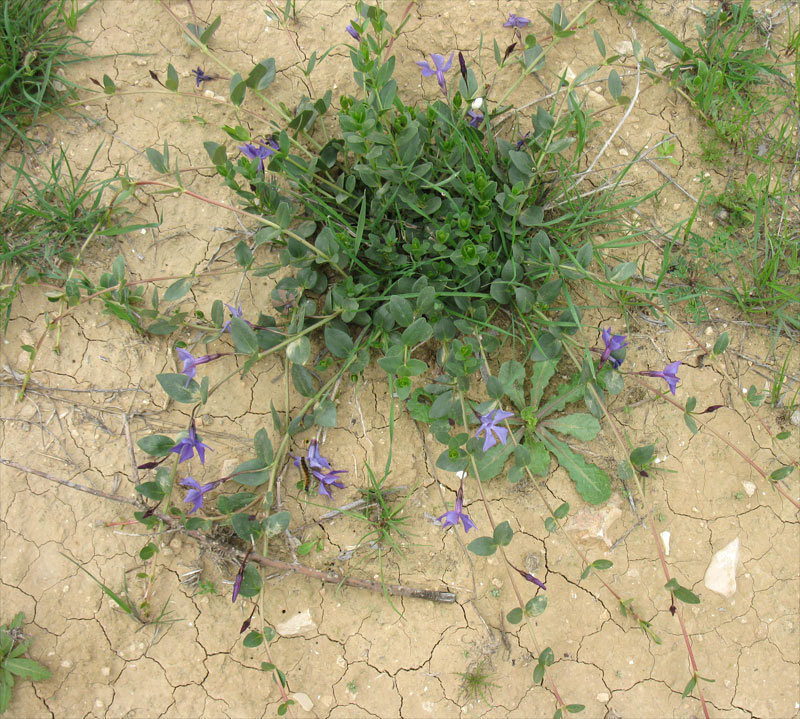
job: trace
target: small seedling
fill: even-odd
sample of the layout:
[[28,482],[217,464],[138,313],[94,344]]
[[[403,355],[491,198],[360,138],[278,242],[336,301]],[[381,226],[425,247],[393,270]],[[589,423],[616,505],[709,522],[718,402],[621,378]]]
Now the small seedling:
[[500,686],[489,680],[495,675],[488,660],[484,658],[471,665],[466,672],[458,674],[462,679],[460,697],[466,697],[467,700],[482,700],[488,704],[492,703],[486,697],[485,692],[489,692],[490,688]]
[[11,623],[0,626],[0,716],[4,713],[10,702],[12,689],[16,678],[34,681],[41,681],[49,679],[51,675],[50,671],[35,661],[24,657],[28,650],[31,640],[26,638],[22,631],[22,627],[24,620],[24,615],[21,611],[12,619]]

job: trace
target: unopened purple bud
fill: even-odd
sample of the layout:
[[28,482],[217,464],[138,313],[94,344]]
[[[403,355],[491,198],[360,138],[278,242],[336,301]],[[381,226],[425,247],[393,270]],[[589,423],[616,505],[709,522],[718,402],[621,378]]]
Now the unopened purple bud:
[[460,67],[460,71],[465,83],[467,83],[468,79],[467,68],[464,57],[461,51],[459,51],[458,54],[459,63]]

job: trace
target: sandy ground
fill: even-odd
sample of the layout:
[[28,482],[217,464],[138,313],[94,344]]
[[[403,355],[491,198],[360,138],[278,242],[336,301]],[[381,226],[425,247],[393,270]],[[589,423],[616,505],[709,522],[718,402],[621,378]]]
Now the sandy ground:
[[[178,370],[170,339],[141,336],[94,304],[83,305],[63,321],[60,355],[46,338],[24,401],[14,399],[28,357],[19,346],[37,342],[52,307],[35,286],[22,291],[2,347],[0,455],[40,474],[0,465],[1,619],[24,610],[34,658],[53,671],[49,681],[16,685],[8,717],[272,717],[282,699],[277,686],[260,665],[270,660],[286,673],[294,717],[552,717],[554,695],[533,683],[531,633],[503,619],[516,604],[501,563],[466,554],[460,533],[441,530],[432,520],[444,511],[437,479],[451,504],[459,480],[434,468],[408,415],[397,417],[391,486],[416,488],[405,508],[410,534],[404,553],[383,558],[386,581],[457,594],[454,605],[395,597],[400,616],[378,592],[327,585],[292,573],[269,574],[259,611],[277,635],[268,648],[245,649],[238,630],[253,608],[250,600],[229,601],[237,565],[231,552],[175,533],[164,536],[150,600],[156,611],[169,600],[171,625],[142,627],[120,612],[94,582],[63,556],[70,555],[117,592],[126,580],[132,599],[141,601],[145,583],[136,575],[153,569],[137,557],[147,538],[132,517],[133,507],[54,483],[52,476],[125,499],[135,498],[134,484],[147,479],[135,440],[150,433],[176,434],[187,425],[186,407],[170,404],[154,375]],[[692,437],[675,408],[628,389],[611,406],[635,445],[655,443],[660,463],[646,486],[658,533],[669,532],[669,572],[701,597],[702,604],[682,608],[701,676],[716,680],[702,685],[713,717],[800,717],[799,540],[797,511],[740,457],[706,431]],[[567,703],[585,703],[584,717],[701,717],[700,702],[680,695],[691,674],[678,622],[671,614],[651,530],[641,527],[619,485],[604,507],[583,507],[568,476],[554,465],[544,490],[555,505],[567,500],[573,508],[567,531],[589,557],[614,561],[606,579],[652,626],[660,645],[642,633],[595,577],[580,582],[580,562],[563,537],[545,532],[543,504],[531,485],[494,480],[485,487],[494,514],[519,532],[511,557],[547,582],[548,611],[532,622],[536,640],[556,653],[551,673]],[[84,17],[78,30],[96,56],[138,52],[76,66],[75,77],[83,86],[107,73],[120,93],[87,101],[78,118],[48,122],[53,141],[37,160],[45,164],[61,145],[81,168],[101,143],[98,177],[126,167],[132,178],[153,176],[143,150],[168,144],[183,166],[204,168],[183,176],[189,189],[215,199],[231,201],[209,167],[203,140],[225,141],[219,126],[234,116],[195,90],[190,68],[210,65],[184,42],[176,25],[158,3],[103,0]],[[723,306],[711,306],[711,321],[689,329],[708,349],[725,328],[733,339],[725,359],[707,363],[688,334],[633,315],[628,368],[662,367],[665,361],[684,360],[677,400],[697,395],[699,405],[725,404],[706,421],[767,471],[800,458],[796,439],[776,446],[770,436],[791,427],[786,410],[764,407],[755,412],[741,398],[741,386],[769,387],[769,367],[781,363],[789,347]],[[287,33],[265,18],[265,3],[195,1],[194,10],[204,24],[223,15],[214,44],[226,61],[246,71],[263,57],[274,56],[279,72],[269,96],[292,107],[302,94],[354,91],[346,48],[340,46],[315,71],[309,88],[301,71],[311,52],[342,42],[353,9],[341,1],[311,0]],[[121,252],[135,279],[235,267],[232,250],[247,230],[226,212],[191,199],[142,196],[130,206],[140,221],[163,220],[159,228],[90,247],[82,269],[97,278]],[[419,2],[396,48],[399,87],[412,95],[434,97],[435,83],[421,83],[414,61],[455,47],[474,57],[482,32],[485,46],[509,44],[502,22],[511,10],[531,17],[545,3]],[[212,401],[198,421],[202,438],[215,449],[196,478],[210,482],[249,456],[252,433],[270,425],[270,402],[281,402],[281,364],[268,361],[228,387],[224,401]],[[360,382],[341,386],[338,427],[327,432],[323,453],[350,474],[337,502],[358,500],[367,465],[382,466],[388,449],[389,396],[383,373],[369,370]],[[685,190],[706,172],[717,190],[725,185],[725,168],[705,167],[697,154],[698,123],[692,110],[665,87],[648,84],[603,161],[610,168],[671,132],[676,134],[676,164],[659,165]],[[325,507],[295,502],[293,469],[286,471],[283,501],[298,540],[321,537],[324,551],[302,558],[308,566],[379,580],[377,555],[356,544],[369,529],[351,517],[316,524]],[[198,280],[191,293],[206,314],[214,298],[243,305],[246,316],[269,310],[274,279],[227,274]],[[602,5],[591,10],[607,46],[628,57],[634,30],[646,53],[663,63],[670,59],[665,43],[641,23],[632,24]],[[668,227],[693,204],[678,186],[669,185],[630,220]],[[735,593],[726,598],[704,586],[711,556],[737,538],[740,546]],[[549,62],[578,72],[598,59],[589,35],[560,45]],[[656,3],[655,17],[679,34],[690,33],[699,16],[684,3]],[[493,673],[484,701],[463,695],[460,675],[481,662]],[[150,70],[164,79],[170,61],[180,73],[182,97],[156,93]],[[665,180],[642,162],[630,172],[631,192],[645,192]],[[586,448],[592,461],[613,469],[615,449],[609,434]],[[599,308],[586,320],[625,329],[617,310]],[[545,93],[532,77],[515,95],[521,105]],[[606,85],[599,80],[588,101],[598,109],[610,106]],[[622,112],[604,109],[599,146]],[[183,20],[192,21],[189,4],[169,4]],[[206,84],[211,94],[227,95],[225,79]],[[199,594],[199,579],[216,583],[218,594]],[[488,525],[479,503],[469,510],[480,528]],[[275,556],[292,562],[291,549],[275,541]],[[407,3],[392,0],[387,6],[396,21]],[[645,248],[645,263],[660,263],[656,246]],[[213,382],[227,370],[219,364],[206,367]],[[785,490],[797,502],[797,472]]]

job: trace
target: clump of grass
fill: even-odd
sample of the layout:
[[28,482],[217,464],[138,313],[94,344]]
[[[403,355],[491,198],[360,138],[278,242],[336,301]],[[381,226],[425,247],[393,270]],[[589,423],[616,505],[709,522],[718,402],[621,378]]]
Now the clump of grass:
[[476,701],[480,699],[488,704],[492,703],[487,699],[486,694],[490,692],[490,688],[499,686],[490,680],[494,677],[494,673],[488,660],[485,658],[474,663],[468,667],[467,671],[459,674],[461,678],[461,692],[459,698],[464,697],[468,700]]
[[689,46],[667,29],[654,22],[641,10],[639,14],[649,20],[667,41],[670,49],[678,60],[666,74],[683,95],[691,100],[707,122],[721,138],[734,144],[753,140],[754,123],[758,117],[771,109],[772,103],[767,93],[760,91],[769,80],[787,80],[777,66],[777,57],[773,51],[760,45],[751,46],[759,27],[749,1],[740,4],[724,2],[707,15],[695,48]]
[[73,34],[79,17],[91,7],[95,0],[79,10],[74,0],[2,0],[0,23],[0,144],[4,152],[15,138],[29,146],[31,142],[27,132],[43,112],[55,111],[75,96],[75,86],[59,72],[69,65],[84,60],[86,56],[77,51],[77,47],[86,43]]
[[[117,180],[116,176],[94,183],[90,178],[90,173],[101,144],[86,167],[79,175],[72,167],[63,148],[44,169],[46,177],[38,178],[26,168],[24,162],[19,165],[9,198],[0,209],[0,328],[4,329],[19,282],[31,282],[41,279],[61,281],[65,278],[62,265],[74,263],[79,249],[92,233],[104,225],[109,215],[108,206],[102,201],[105,189]],[[99,234],[116,234],[116,229],[99,230]]]

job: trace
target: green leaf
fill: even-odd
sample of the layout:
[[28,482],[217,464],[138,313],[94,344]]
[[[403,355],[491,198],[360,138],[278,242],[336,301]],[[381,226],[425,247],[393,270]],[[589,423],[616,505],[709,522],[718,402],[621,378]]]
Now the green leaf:
[[254,448],[259,458],[267,465],[271,464],[273,460],[273,449],[267,432],[265,428],[261,428],[254,434]]
[[197,394],[199,390],[199,384],[195,381],[190,379],[187,387],[187,379],[186,375],[175,373],[162,373],[155,376],[157,380],[168,396],[177,402],[189,404],[197,401]]
[[507,546],[511,541],[513,537],[513,530],[508,521],[503,521],[502,523],[496,526],[493,535],[495,543],[501,546]]
[[601,428],[599,422],[594,416],[584,413],[575,413],[560,418],[547,420],[543,425],[562,434],[573,436],[582,441],[587,441],[595,438],[599,433]]
[[526,602],[525,612],[528,616],[533,617],[541,615],[546,609],[548,602],[547,596],[543,595],[539,595]]
[[393,295],[389,301],[389,311],[396,323],[402,327],[409,327],[413,321],[413,308],[407,299],[398,295]]
[[546,388],[555,371],[557,362],[553,360],[547,361],[535,362],[531,370],[531,384],[530,401],[531,405],[534,409],[538,408]]
[[213,36],[216,31],[220,26],[221,22],[221,16],[217,16],[215,20],[204,30],[200,36],[200,42],[206,46],[210,40]]
[[544,666],[550,666],[554,663],[555,659],[553,650],[548,646],[547,648],[543,650],[538,659],[538,663]]
[[266,527],[267,536],[270,537],[276,536],[283,533],[288,528],[290,521],[290,513],[287,511],[281,511],[269,516],[266,521]]
[[50,671],[33,660],[24,658],[7,658],[3,663],[3,668],[13,674],[23,679],[34,681],[39,681],[49,679],[51,675]]
[[245,96],[247,86],[240,73],[235,73],[230,81],[230,99],[232,104],[237,107],[241,105]]
[[604,42],[600,34],[595,30],[593,34],[598,50],[604,59],[606,55],[606,50]]
[[730,340],[727,330],[720,335],[720,336],[715,343],[713,350],[713,355],[721,355],[727,348],[729,344]]
[[687,684],[682,694],[682,699],[683,699],[690,695],[694,689],[696,685],[697,681],[697,677],[693,676]]
[[269,465],[260,457],[245,461],[237,466],[232,473],[232,479],[240,484],[253,487],[258,486],[269,480]]
[[401,342],[408,347],[413,347],[430,339],[433,334],[433,329],[424,317],[419,317],[410,324],[403,332],[401,338]]
[[684,419],[685,423],[690,430],[693,434],[697,434],[698,430],[698,427],[696,422],[692,416],[688,414],[684,414]]
[[575,482],[577,490],[585,500],[591,504],[600,504],[608,500],[611,495],[610,479],[605,471],[593,464],[588,462],[581,456],[572,451],[568,446],[545,431],[541,430],[543,439],[546,445],[555,455],[561,465]]
[[527,208],[519,215],[518,220],[521,225],[527,227],[534,227],[542,225],[543,221],[543,215],[544,211],[542,207],[538,206],[532,206]]
[[774,471],[769,475],[769,479],[776,482],[781,480],[790,475],[794,470],[794,465],[789,465],[780,468]]
[[555,518],[559,519],[563,519],[567,516],[569,512],[570,506],[566,501],[554,510],[554,514]]
[[167,302],[176,301],[182,298],[190,289],[192,285],[192,278],[183,278],[171,284],[165,292],[162,299]]
[[139,552],[139,557],[142,561],[146,561],[152,557],[157,551],[156,545],[149,541]]
[[233,495],[222,495],[217,498],[217,508],[220,513],[226,515],[238,512],[251,503],[257,496],[251,492],[241,492]]
[[506,619],[510,624],[519,624],[522,620],[524,615],[522,610],[518,607],[507,614]]
[[246,636],[243,641],[243,646],[250,648],[254,648],[260,646],[263,642],[263,636],[261,632],[255,631],[250,631]]
[[631,452],[630,457],[631,463],[638,467],[643,467],[648,464],[654,455],[654,444],[649,444],[651,445],[642,446],[635,449]]
[[256,566],[248,563],[244,570],[243,579],[239,592],[239,596],[248,598],[257,596],[261,590],[262,584],[260,574]]
[[291,375],[294,386],[298,393],[305,397],[314,397],[317,391],[315,386],[313,377],[302,365],[296,364],[292,364]]
[[551,517],[547,517],[544,521],[546,531],[550,533],[555,533],[558,529],[558,525],[556,521]]
[[309,360],[311,351],[310,341],[308,336],[301,336],[289,343],[286,347],[286,353],[289,360],[298,365],[303,365]]
[[162,435],[150,435],[137,440],[137,446],[148,455],[160,457],[167,455],[176,444],[172,438]]
[[550,458],[550,454],[544,443],[539,440],[535,439],[529,443],[528,448],[530,452],[530,462],[528,467],[534,476],[544,477],[549,474]]
[[236,513],[231,518],[231,525],[238,537],[248,543],[259,539],[262,533],[262,526],[260,522],[243,513]]
[[239,241],[234,249],[234,256],[238,264],[245,269],[249,269],[253,262],[253,255],[247,244],[243,241]]
[[103,74],[103,83],[104,93],[108,95],[113,95],[116,91],[115,83],[107,74]]
[[266,90],[276,77],[276,66],[274,58],[267,58],[254,67],[248,75],[245,83],[248,88],[260,91]]
[[664,586],[680,601],[689,604],[700,604],[700,598],[688,589],[680,585],[674,577]]
[[586,705],[578,704],[570,704],[565,707],[567,712],[574,714],[584,711]]
[[523,390],[523,386],[525,379],[525,370],[522,364],[515,360],[510,360],[502,364],[498,373],[498,378],[502,385],[505,393],[520,410],[525,407],[525,402]]
[[544,676],[545,670],[544,665],[538,664],[534,667],[533,674],[533,681],[534,685],[539,685],[542,683]]
[[[324,427],[333,427],[337,426],[337,409],[335,403],[329,398],[323,398],[314,411],[314,423],[319,426]],[[410,385],[408,389],[410,390]]]
[[354,344],[352,339],[346,331],[333,327],[330,324],[325,326],[324,335],[325,345],[334,357],[340,358],[344,358],[350,355],[353,350]]
[[165,87],[169,90],[176,92],[179,86],[179,79],[178,74],[173,65],[170,62],[167,69],[167,78],[165,82]]
[[599,559],[592,562],[591,565],[594,569],[601,570],[609,569],[613,566],[613,562],[609,560],[605,559]]
[[609,74],[608,81],[609,91],[616,102],[622,93],[622,82],[620,77],[616,70],[612,69]]
[[498,443],[485,452],[479,452],[475,459],[479,478],[482,483],[497,476],[504,468],[509,457],[514,450],[514,444],[508,441],[505,445]]
[[146,155],[151,165],[158,173],[165,174],[169,173],[169,166],[163,155],[158,151],[153,148],[145,148]]
[[143,496],[156,502],[160,502],[165,495],[165,493],[161,486],[156,482],[146,482],[135,486],[135,491],[143,495]]
[[256,335],[252,328],[241,318],[233,316],[231,319],[230,329],[236,352],[251,355],[258,351],[259,347]]
[[497,545],[492,537],[484,536],[474,540],[467,545],[467,549],[478,556],[491,556],[497,551]]
[[609,275],[608,279],[612,282],[617,283],[622,283],[634,276],[637,270],[637,263],[632,261],[617,264]]

